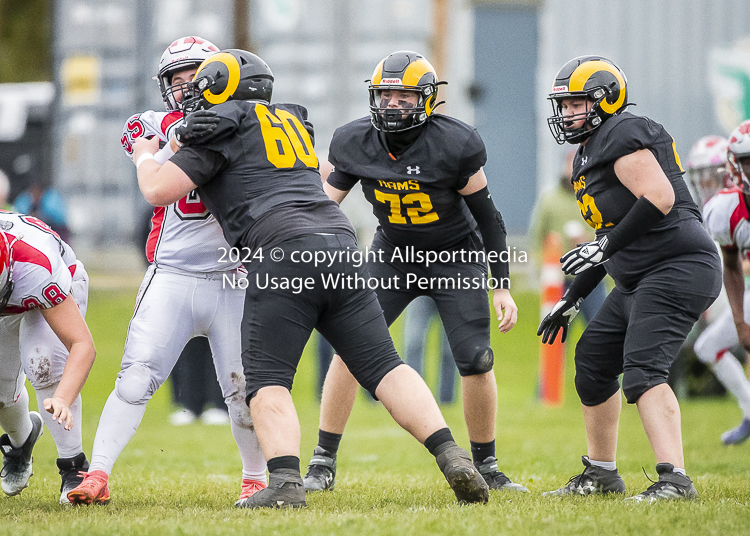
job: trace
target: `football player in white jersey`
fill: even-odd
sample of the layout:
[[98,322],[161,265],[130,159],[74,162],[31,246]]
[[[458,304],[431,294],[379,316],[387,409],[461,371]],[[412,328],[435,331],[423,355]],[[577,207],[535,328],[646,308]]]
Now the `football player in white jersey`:
[[[741,258],[750,254],[750,173],[750,121],[745,121],[731,133],[728,144],[728,151],[724,150],[722,161],[714,163],[714,167],[727,167],[735,187],[721,190],[706,201],[711,193],[710,189],[713,184],[715,193],[722,183],[710,178],[710,170],[703,171],[701,179],[692,180],[694,188],[705,203],[703,210],[705,226],[712,237],[721,247],[724,268],[723,279],[730,307],[706,329],[696,341],[694,349],[699,359],[710,366],[717,379],[736,397],[743,414],[743,419],[739,426],[724,433],[721,438],[725,445],[742,443],[750,437],[750,384],[742,365],[729,350],[739,344],[750,351],[750,294],[745,288]],[[727,148],[726,139],[722,148]]]
[[[57,465],[62,478],[60,502],[67,503],[67,493],[82,481],[78,472],[88,470],[88,462],[82,448],[80,393],[95,359],[94,343],[84,320],[88,295],[88,275],[72,250],[55,232],[39,219],[18,213],[0,211],[0,346],[0,426],[5,432],[0,438],[0,449],[3,453],[2,488],[7,495],[18,495],[27,485],[32,472],[32,450],[46,423],[58,450]],[[40,413],[28,411],[29,397],[24,384],[27,376],[36,393]]]
[[[229,261],[229,247],[217,222],[205,207],[196,193],[192,192],[171,206],[155,208],[146,250],[150,265],[139,291],[134,314],[129,326],[121,370],[101,416],[94,443],[90,470],[81,485],[67,494],[73,504],[105,504],[109,502],[108,477],[117,458],[140,424],[148,401],[170,374],[184,346],[193,336],[206,336],[210,343],[219,382],[229,410],[231,429],[239,448],[243,469],[241,500],[266,487],[266,464],[253,427],[249,409],[245,402],[245,380],[241,361],[240,324],[243,315],[244,291],[225,284],[224,275],[234,282],[244,277],[246,272],[238,260]],[[179,108],[184,84],[191,81],[198,66],[219,49],[206,40],[196,37],[184,37],[173,42],[162,55],[157,78],[168,112],[149,111],[134,115],[127,121],[121,142],[127,153],[132,156],[132,141],[140,136],[157,137],[166,144],[157,157],[162,163],[174,154],[174,133],[182,123]]]

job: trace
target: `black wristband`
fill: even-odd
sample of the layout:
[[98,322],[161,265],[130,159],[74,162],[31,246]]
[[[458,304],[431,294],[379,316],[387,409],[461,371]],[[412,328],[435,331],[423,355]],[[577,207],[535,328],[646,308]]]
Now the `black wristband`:
[[665,217],[665,214],[645,197],[640,197],[618,224],[607,234],[608,244],[604,250],[606,257],[610,257],[616,252],[624,248],[637,239],[644,235],[660,221]]
[[574,302],[581,298],[585,299],[603,279],[606,275],[606,269],[602,263],[584,271],[576,276],[566,292],[564,297]]
[[501,214],[497,211],[487,186],[480,190],[463,197],[469,209],[477,222],[488,257],[492,277],[496,279],[501,288],[508,288],[507,284],[503,286],[503,280],[510,281],[509,262],[500,260],[501,254],[507,251],[506,230]]

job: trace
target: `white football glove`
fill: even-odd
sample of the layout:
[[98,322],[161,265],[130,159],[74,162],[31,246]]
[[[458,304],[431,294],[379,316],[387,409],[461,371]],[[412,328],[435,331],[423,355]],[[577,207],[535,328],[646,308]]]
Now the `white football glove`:
[[562,271],[567,275],[577,275],[590,268],[598,265],[606,261],[609,256],[605,253],[609,243],[607,236],[604,236],[597,241],[588,242],[579,245],[565,254],[559,259],[562,264]]

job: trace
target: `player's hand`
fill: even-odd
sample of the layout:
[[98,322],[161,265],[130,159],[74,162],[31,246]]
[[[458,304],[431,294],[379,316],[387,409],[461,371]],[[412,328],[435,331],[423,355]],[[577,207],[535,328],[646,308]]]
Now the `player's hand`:
[[216,111],[199,109],[192,112],[185,117],[183,124],[175,129],[175,137],[180,144],[192,141],[211,133],[215,130],[219,122]]
[[53,419],[57,420],[58,424],[63,424],[65,430],[71,430],[73,426],[73,415],[67,403],[61,397],[52,397],[44,400],[43,403],[45,410],[49,413],[53,415]]
[[750,326],[744,321],[736,324],[739,341],[746,351],[750,352]]
[[542,320],[538,329],[537,334],[542,336],[542,343],[547,344],[553,344],[559,331],[562,329],[561,342],[565,342],[567,335],[568,327],[570,323],[578,313],[580,305],[583,299],[573,301],[568,298],[564,297],[553,307],[551,312]]
[[590,268],[598,265],[606,261],[608,257],[605,251],[609,243],[607,237],[605,235],[597,241],[587,242],[579,245],[565,254],[559,259],[562,264],[562,271],[567,275],[577,275]]
[[501,333],[506,333],[517,323],[517,315],[518,309],[508,289],[495,289],[493,292],[493,305],[497,315],[497,319],[501,321],[498,327]]
[[159,139],[155,137],[148,139],[145,137],[139,137],[134,140],[132,147],[133,151],[132,158],[134,163],[137,163],[140,156],[146,153],[155,154],[159,151]]

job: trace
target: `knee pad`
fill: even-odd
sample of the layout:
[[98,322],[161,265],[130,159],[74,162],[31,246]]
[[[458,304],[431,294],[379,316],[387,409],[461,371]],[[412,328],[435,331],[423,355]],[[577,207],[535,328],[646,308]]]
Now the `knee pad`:
[[667,382],[667,378],[651,375],[649,375],[641,369],[633,368],[633,369],[624,370],[622,384],[624,394],[628,403],[632,404],[636,403],[641,396],[647,391],[657,385]]
[[484,374],[492,370],[494,363],[494,354],[492,348],[485,348],[477,353],[468,365],[464,363],[459,366],[459,371],[461,376],[468,376]]
[[577,393],[582,404],[589,407],[598,405],[606,401],[619,391],[620,387],[617,379],[607,382],[599,381],[583,373],[577,372],[575,376],[575,385]]
[[118,397],[125,402],[131,404],[144,404],[151,398],[153,394],[151,374],[151,369],[145,364],[138,363],[130,366],[119,374],[116,382],[115,391]]

